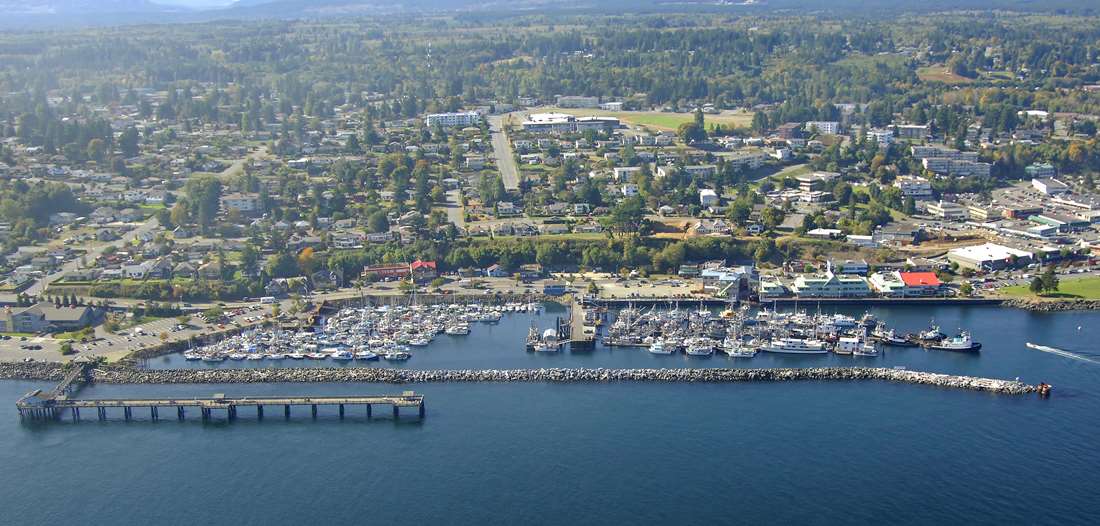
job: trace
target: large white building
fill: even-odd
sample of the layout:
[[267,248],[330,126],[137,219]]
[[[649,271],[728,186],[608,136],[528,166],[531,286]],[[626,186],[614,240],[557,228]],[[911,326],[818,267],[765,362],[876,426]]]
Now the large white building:
[[576,117],[572,115],[561,113],[542,113],[540,114],[530,114],[522,124],[524,130],[535,133],[559,133],[582,132],[588,129],[600,131],[610,131],[619,127],[620,123],[619,119],[612,117]]
[[223,195],[220,199],[220,204],[223,210],[227,212],[231,210],[235,210],[245,215],[262,212],[263,206],[259,194],[234,193]]
[[927,205],[927,210],[930,215],[947,220],[954,221],[959,221],[969,219],[969,213],[967,208],[957,203],[942,201],[931,203]]
[[807,131],[812,131],[816,130],[817,133],[822,134],[835,135],[840,132],[840,126],[839,122],[833,121],[810,121],[805,123],[804,129]]
[[921,177],[907,176],[900,176],[894,181],[893,185],[900,190],[901,194],[905,197],[911,197],[916,200],[930,199],[933,195],[932,187],[927,179]]
[[481,118],[479,113],[470,111],[472,112],[458,112],[429,114],[426,118],[426,124],[429,128],[438,125],[444,127],[459,127],[474,126],[480,123]]
[[699,193],[699,198],[701,206],[707,207],[716,206],[719,204],[719,198],[715,191],[711,189],[702,189]]
[[836,274],[830,270],[820,275],[803,274],[797,277],[793,283],[792,290],[797,297],[804,297],[836,298],[857,297],[865,297],[871,294],[871,290],[866,279],[860,276]]
[[947,252],[947,259],[960,267],[978,270],[994,270],[1031,263],[1034,257],[1032,253],[992,243],[952,249]]

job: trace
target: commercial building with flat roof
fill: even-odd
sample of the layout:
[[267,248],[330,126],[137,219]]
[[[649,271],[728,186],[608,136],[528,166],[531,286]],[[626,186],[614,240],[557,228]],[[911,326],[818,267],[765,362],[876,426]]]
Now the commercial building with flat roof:
[[948,251],[947,256],[949,261],[957,264],[961,267],[977,270],[997,270],[1010,267],[1029,264],[1033,261],[1034,257],[1032,253],[992,243],[952,249]]

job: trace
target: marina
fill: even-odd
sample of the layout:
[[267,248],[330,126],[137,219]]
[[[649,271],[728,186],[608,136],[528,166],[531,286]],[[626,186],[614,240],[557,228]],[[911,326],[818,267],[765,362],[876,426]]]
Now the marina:
[[320,324],[308,330],[289,331],[282,328],[272,328],[249,330],[214,343],[187,350],[181,355],[188,361],[211,363],[254,361],[278,362],[303,360],[335,362],[370,362],[374,361],[403,362],[413,358],[413,349],[426,347],[439,336],[456,337],[469,336],[475,324],[496,324],[506,315],[517,313],[538,313],[542,307],[535,303],[511,303],[498,305],[451,303],[439,303],[428,305],[392,305],[348,307],[323,318]]
[[[569,350],[573,355],[603,351],[635,351],[652,356],[686,358],[685,366],[703,365],[714,357],[749,361],[762,355],[786,355],[818,360],[815,356],[832,355],[852,360],[881,358],[888,349],[916,348],[977,355],[983,346],[964,328],[948,336],[932,319],[924,329],[904,331],[887,316],[876,315],[874,311],[810,312],[804,309],[780,310],[728,305],[721,310],[695,305],[685,308],[678,304],[639,306],[630,305],[615,309],[572,301],[563,306],[557,303],[511,303],[505,304],[453,303],[350,306],[318,316],[315,325],[292,329],[276,326],[253,329],[204,345],[194,346],[168,359],[147,358],[141,362],[155,368],[184,367],[284,368],[303,367],[410,367],[423,369],[469,365],[450,351],[468,353],[481,346],[461,344],[464,340],[492,342],[501,352],[526,350],[532,356],[554,356]],[[503,331],[513,334],[516,327],[523,327],[524,334],[505,341],[485,334]],[[479,364],[493,368],[498,363]]]

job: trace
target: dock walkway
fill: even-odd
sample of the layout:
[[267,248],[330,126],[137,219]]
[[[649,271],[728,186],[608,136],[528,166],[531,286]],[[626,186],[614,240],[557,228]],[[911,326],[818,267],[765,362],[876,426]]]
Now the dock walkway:
[[81,364],[66,372],[62,380],[54,389],[47,391],[35,390],[20,398],[16,405],[21,418],[33,420],[59,420],[66,411],[74,422],[81,420],[81,410],[96,410],[99,421],[107,420],[108,409],[122,409],[124,420],[132,420],[134,409],[147,409],[152,420],[158,420],[162,409],[175,409],[178,420],[185,421],[187,408],[198,408],[203,421],[211,419],[216,412],[224,411],[227,420],[235,420],[241,407],[255,407],[257,419],[263,419],[265,407],[282,407],[285,418],[290,418],[293,407],[309,407],[312,418],[318,418],[318,407],[336,407],[342,420],[349,406],[363,408],[367,418],[371,418],[374,406],[389,406],[395,418],[400,418],[400,408],[416,408],[419,417],[423,418],[425,414],[424,397],[410,390],[398,395],[362,396],[320,396],[230,397],[219,393],[209,398],[136,398],[114,399],[76,399],[68,397],[79,379],[90,380],[92,370],[90,364]]

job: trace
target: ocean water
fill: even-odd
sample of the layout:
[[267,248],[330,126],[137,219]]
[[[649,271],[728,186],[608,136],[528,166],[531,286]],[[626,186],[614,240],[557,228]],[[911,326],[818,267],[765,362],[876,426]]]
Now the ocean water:
[[[532,318],[514,315],[493,326],[475,325],[472,336],[441,341],[418,353],[406,366],[427,368],[536,367],[816,366],[861,363],[1053,383],[1053,397],[1009,396],[886,383],[634,384],[428,384],[411,386],[426,396],[427,416],[395,419],[382,410],[370,421],[354,413],[341,422],[332,411],[313,421],[304,410],[287,421],[269,415],[261,422],[243,408],[236,423],[164,420],[155,423],[136,411],[137,422],[20,423],[13,406],[7,418],[0,418],[0,522],[7,524],[54,524],[76,520],[96,524],[615,524],[726,523],[869,524],[873,523],[1092,524],[1099,513],[1100,458],[1094,438],[1100,433],[1100,366],[1025,348],[1027,341],[1100,357],[1100,313],[1043,314],[988,307],[875,308],[880,317],[903,331],[922,329],[933,316],[947,333],[961,326],[985,344],[980,356],[909,349],[888,350],[881,358],[759,356],[748,361],[655,356],[636,348],[550,355],[525,353],[521,341]],[[379,394],[399,392],[407,386],[358,384],[93,386],[81,392],[87,397],[235,394]],[[41,383],[0,381],[0,402],[14,399]],[[176,365],[171,357],[152,360],[150,366]]]

